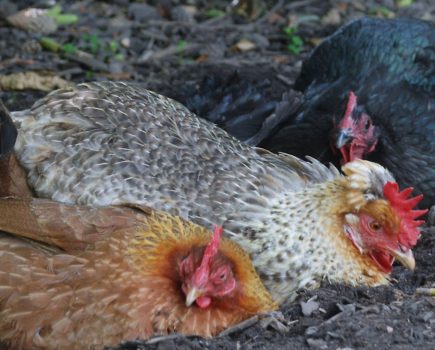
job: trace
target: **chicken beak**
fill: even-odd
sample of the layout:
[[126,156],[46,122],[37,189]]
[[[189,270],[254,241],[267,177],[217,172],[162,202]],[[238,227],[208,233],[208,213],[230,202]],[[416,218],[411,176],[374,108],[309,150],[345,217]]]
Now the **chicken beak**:
[[405,252],[399,249],[400,250],[397,250],[391,251],[391,254],[405,267],[411,270],[414,270],[416,265],[414,257],[411,249],[409,249]]
[[336,147],[337,149],[341,149],[344,146],[352,141],[353,137],[349,131],[345,130],[340,130],[336,139]]
[[198,288],[192,287],[186,296],[186,306],[189,307],[194,303],[199,296],[201,296],[201,292],[197,289]]

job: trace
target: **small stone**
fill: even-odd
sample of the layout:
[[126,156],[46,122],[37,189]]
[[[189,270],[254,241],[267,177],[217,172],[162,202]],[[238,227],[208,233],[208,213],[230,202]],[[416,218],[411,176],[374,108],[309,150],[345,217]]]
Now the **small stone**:
[[434,318],[434,313],[431,311],[427,311],[429,312],[424,313],[421,317],[424,322],[428,322],[430,320]]
[[344,337],[341,335],[335,332],[328,331],[327,334],[332,338],[339,339],[343,339],[344,341]]
[[318,327],[313,326],[306,328],[305,335],[307,336],[311,336],[317,333],[318,333],[319,330]]
[[318,310],[320,306],[321,305],[317,302],[313,300],[308,300],[310,301],[306,302],[301,301],[300,304],[302,311],[303,315],[306,316],[311,316],[313,312]]
[[150,20],[156,20],[161,19],[161,17],[156,8],[147,4],[143,3],[133,3],[129,6],[128,11],[128,15],[136,21],[139,22]]
[[306,340],[308,344],[311,348],[318,349],[327,349],[328,347],[327,343],[325,340],[319,339],[314,339],[310,338]]
[[435,205],[433,206],[432,206],[428,214],[427,219],[427,225],[430,226],[435,226]]
[[392,327],[388,326],[386,327],[387,333],[391,334],[392,333],[394,329]]
[[195,22],[194,17],[195,12],[193,12],[191,8],[187,6],[183,6],[179,5],[181,6],[175,6],[170,8],[170,13],[172,20],[180,22],[188,23],[192,23]]
[[126,48],[129,48],[131,43],[131,41],[130,37],[125,37],[121,39],[121,45]]

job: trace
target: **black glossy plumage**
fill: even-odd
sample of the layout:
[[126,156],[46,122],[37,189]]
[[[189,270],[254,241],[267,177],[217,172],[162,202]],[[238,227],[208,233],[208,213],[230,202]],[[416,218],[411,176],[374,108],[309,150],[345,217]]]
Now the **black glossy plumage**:
[[[302,70],[295,84],[295,89],[304,93],[302,103],[296,102],[296,107],[278,109],[273,113],[256,119],[255,126],[244,116],[231,116],[237,123],[237,131],[228,127],[232,121],[221,111],[223,123],[217,123],[238,138],[242,132],[245,142],[277,152],[286,152],[300,157],[310,155],[324,162],[339,163],[339,153],[332,150],[330,136],[334,123],[339,121],[344,112],[349,91],[354,91],[358,98],[358,104],[364,107],[381,133],[377,148],[368,158],[390,168],[402,186],[413,186],[420,192],[425,194],[424,206],[435,204],[435,26],[427,22],[409,19],[386,20],[371,18],[362,18],[345,25],[324,41],[312,53],[303,65]],[[292,106],[295,98],[286,98],[287,106]],[[246,88],[239,88],[240,93],[246,93]],[[208,118],[206,113],[198,111],[200,115]]]
[[[270,82],[266,79],[260,82],[254,82],[246,80],[239,72],[234,71],[230,74],[222,75],[214,74],[210,76],[206,76],[199,85],[190,86],[182,90],[180,96],[171,96],[180,101],[190,110],[196,114],[216,124],[234,136],[241,140],[251,144],[258,144],[261,140],[257,140],[260,129],[267,131],[264,137],[268,135],[268,128],[263,127],[263,123],[272,115],[277,107],[278,101],[270,97],[264,90],[270,88]],[[255,140],[247,141],[254,135],[258,135]]]
[[[413,186],[420,192],[425,194],[425,199],[422,205],[435,205],[435,25],[426,22],[408,19],[385,20],[370,18],[363,18],[352,22],[340,29],[315,49],[304,64],[295,85],[296,89],[304,92],[304,102],[298,114],[283,124],[279,131],[273,133],[262,143],[263,147],[276,151],[283,151],[300,156],[306,150],[323,161],[337,161],[337,157],[329,149],[325,151],[325,147],[329,142],[329,134],[333,126],[333,122],[342,116],[349,91],[354,91],[358,97],[358,104],[363,105],[375,124],[380,128],[381,135],[375,151],[368,156],[369,160],[376,161],[390,169],[402,186]],[[298,132],[312,126],[313,134]]]

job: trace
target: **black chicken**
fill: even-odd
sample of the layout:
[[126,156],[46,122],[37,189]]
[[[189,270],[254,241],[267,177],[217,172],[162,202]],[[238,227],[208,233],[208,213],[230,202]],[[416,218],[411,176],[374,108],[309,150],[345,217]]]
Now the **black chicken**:
[[[302,102],[294,92],[289,92],[277,106],[274,113],[258,113],[253,116],[228,114],[224,105],[217,106],[218,114],[196,108],[195,100],[204,102],[206,96],[221,94],[224,100],[229,97],[216,89],[208,87],[202,100],[197,96],[184,101],[199,114],[213,121],[237,137],[252,145],[257,145],[275,152],[286,152],[300,157],[310,155],[324,162],[345,162],[357,158],[365,158],[379,163],[390,169],[403,186],[414,186],[420,192],[425,193],[424,206],[435,204],[435,98],[434,94],[435,76],[435,28],[433,24],[419,20],[405,19],[386,20],[371,18],[362,18],[345,25],[316,48],[304,64],[294,89],[303,93]],[[241,78],[240,95],[250,95]],[[237,91],[237,86],[231,86],[228,91]],[[257,88],[256,103],[260,105]],[[227,103],[230,109],[234,110],[235,106]]]

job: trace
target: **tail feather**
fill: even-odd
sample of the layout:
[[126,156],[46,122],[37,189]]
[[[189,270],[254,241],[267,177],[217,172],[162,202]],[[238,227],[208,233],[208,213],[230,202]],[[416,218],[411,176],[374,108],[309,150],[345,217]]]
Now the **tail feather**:
[[8,111],[0,99],[0,156],[11,153],[13,151],[17,136],[18,132],[14,124]]
[[7,109],[0,99],[0,197],[14,196],[19,197],[29,197],[32,195],[27,183],[26,174],[19,164],[14,153],[14,147],[18,132]]
[[251,83],[243,79],[239,73],[235,72],[228,77],[222,77],[215,75],[210,77],[206,77],[196,89],[185,92],[182,98],[184,104],[193,112],[199,116],[216,124],[240,140],[244,141],[253,137],[260,130],[265,119],[269,117],[274,111],[277,105],[277,101],[269,100],[261,91],[271,84],[267,80],[258,84]]
[[301,94],[292,91],[284,95],[281,101],[268,97],[264,92],[272,84],[267,80],[257,83],[250,82],[243,78],[239,73],[235,72],[227,78],[223,78],[217,75],[205,78],[195,90],[186,91],[181,99],[188,108],[199,116],[216,124],[237,138],[251,145],[256,146],[275,131],[283,122],[291,118],[301,103]]

